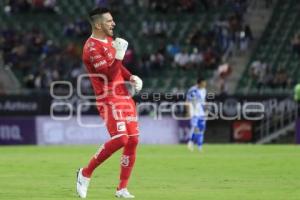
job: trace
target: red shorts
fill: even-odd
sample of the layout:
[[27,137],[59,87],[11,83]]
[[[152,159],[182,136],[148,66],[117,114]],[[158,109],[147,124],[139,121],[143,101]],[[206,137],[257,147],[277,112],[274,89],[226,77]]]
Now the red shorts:
[[103,102],[97,102],[97,107],[100,115],[103,120],[105,121],[107,129],[111,136],[112,137],[122,134],[133,135],[137,135],[139,134],[137,118],[136,107],[134,100],[131,98],[127,99],[113,98],[109,98],[107,101]]

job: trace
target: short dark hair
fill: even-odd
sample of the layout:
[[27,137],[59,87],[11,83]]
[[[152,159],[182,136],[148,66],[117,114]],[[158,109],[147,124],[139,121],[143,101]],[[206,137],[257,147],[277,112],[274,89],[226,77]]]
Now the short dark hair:
[[93,10],[89,12],[89,19],[92,21],[94,21],[94,17],[98,15],[101,15],[106,13],[110,13],[110,10],[107,8],[97,8],[93,9]]
[[204,77],[200,75],[201,76],[198,76],[197,80],[197,84],[199,84],[204,81],[205,81],[205,78]]

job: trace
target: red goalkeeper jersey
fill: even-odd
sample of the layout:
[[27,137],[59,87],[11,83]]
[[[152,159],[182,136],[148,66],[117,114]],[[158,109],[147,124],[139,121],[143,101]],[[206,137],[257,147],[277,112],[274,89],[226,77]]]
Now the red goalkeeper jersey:
[[129,95],[126,87],[123,80],[130,80],[131,73],[123,66],[122,61],[115,59],[115,54],[116,52],[112,45],[113,38],[107,36],[106,40],[101,40],[91,37],[86,41],[86,42],[83,48],[83,53],[82,58],[88,72],[97,100],[103,101],[107,100],[107,97],[114,97],[114,95],[125,96]]

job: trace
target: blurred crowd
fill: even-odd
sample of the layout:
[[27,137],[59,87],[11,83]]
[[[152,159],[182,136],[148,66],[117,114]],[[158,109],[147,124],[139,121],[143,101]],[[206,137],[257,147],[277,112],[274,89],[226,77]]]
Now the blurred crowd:
[[[249,25],[245,22],[244,17],[247,11],[247,1],[243,0],[230,0],[226,1],[197,1],[207,9],[215,8],[225,6],[229,7],[229,12],[225,15],[221,15],[210,24],[208,28],[188,27],[187,32],[181,35],[186,35],[183,42],[177,38],[172,36],[171,24],[164,20],[145,20],[141,22],[141,26],[140,35],[149,39],[156,38],[162,39],[155,52],[154,51],[142,56],[141,67],[145,76],[149,75],[152,70],[161,70],[170,65],[177,69],[186,70],[192,70],[196,73],[211,71],[215,74],[220,92],[226,92],[226,82],[232,71],[232,66],[228,65],[228,61],[230,57],[243,54],[248,50],[253,38],[252,31]],[[150,9],[156,8],[150,5],[164,4],[166,2],[156,1],[149,1]],[[227,66],[226,73],[219,73],[219,69],[224,69],[224,66]],[[180,27],[174,31],[180,32],[183,30]],[[164,12],[169,12],[165,10]]]
[[252,62],[249,71],[250,77],[257,82],[257,87],[258,89],[265,88],[274,88],[272,89],[279,88],[285,89],[290,88],[290,90],[293,86],[293,81],[290,77],[287,71],[285,66],[276,66],[274,67],[270,65],[269,64],[259,60],[257,60]]
[[[290,89],[296,84],[292,78],[294,74],[289,74],[289,71],[288,71],[286,66],[278,65],[280,66],[273,66],[266,62],[262,60],[256,60],[251,63],[249,70],[249,74],[252,80],[256,82],[257,83],[257,87],[258,89],[265,88],[275,88]],[[292,52],[300,56],[300,32],[296,32],[291,41]]]
[[[199,1],[193,0],[168,0],[164,1],[154,0],[124,0],[123,4],[130,7],[133,3],[152,12],[163,13],[182,12],[191,13],[200,11],[201,6],[203,12],[213,9],[221,8],[226,5],[230,10],[226,15],[220,16],[207,28],[203,30],[196,27],[188,27],[188,32],[184,41],[180,41],[175,37],[171,37],[170,22],[164,19],[158,20],[145,20],[140,22],[140,33],[136,33],[139,37],[143,37],[151,41],[152,38],[160,39],[160,42],[153,51],[145,53],[137,58],[134,46],[131,46],[126,53],[124,61],[125,65],[129,66],[130,70],[144,77],[150,76],[153,71],[161,71],[169,66],[181,70],[193,70],[196,72],[208,70],[214,71],[222,81],[226,80],[226,77],[230,75],[233,67],[227,65],[227,61],[230,56],[247,51],[249,44],[253,39],[250,26],[244,22],[244,16],[247,11],[247,0],[203,0]],[[12,29],[1,30],[0,37],[0,45],[5,64],[9,66],[13,69],[17,69],[21,73],[25,83],[28,88],[47,88],[55,80],[75,80],[78,75],[84,72],[81,60],[81,46],[71,42],[66,45],[49,39],[39,29],[33,29],[30,31],[24,32]],[[31,11],[46,11],[56,12],[59,8],[55,0],[7,0],[4,10],[8,14]],[[90,31],[90,27],[87,21],[81,18],[64,21],[63,32],[66,37],[84,38],[88,37]],[[110,7],[114,10],[119,10],[119,5],[117,0],[95,0],[95,5],[99,7]]]
[[57,12],[60,10],[59,9],[56,5],[56,0],[5,0],[5,5],[4,10],[6,14],[22,13],[27,12]]
[[38,89],[49,88],[51,82],[58,80],[68,80],[73,79],[75,80],[78,74],[73,74],[77,71],[83,69],[80,59],[81,51],[78,47],[71,43],[65,47],[61,46],[53,41],[46,38],[44,34],[37,29],[33,29],[30,31],[23,32],[12,29],[8,29],[0,31],[0,50],[2,53],[4,63],[14,71],[18,72],[26,87],[31,89],[35,88]]
[[88,36],[90,33],[90,25],[88,21],[82,18],[78,18],[74,21],[70,20],[67,22],[66,21],[63,30],[65,36],[72,37],[88,37]]
[[[157,0],[124,0],[124,3],[129,6],[135,4],[142,8],[147,9],[151,11],[155,11],[160,12],[166,14],[164,13],[184,12],[192,14],[193,13],[201,10],[203,10],[199,8],[204,8],[204,11],[207,11],[211,9],[221,7],[229,3],[231,3],[234,9],[240,9],[241,6],[245,8],[246,6],[247,0],[163,0],[165,1]],[[95,0],[99,2],[107,1],[108,0]]]

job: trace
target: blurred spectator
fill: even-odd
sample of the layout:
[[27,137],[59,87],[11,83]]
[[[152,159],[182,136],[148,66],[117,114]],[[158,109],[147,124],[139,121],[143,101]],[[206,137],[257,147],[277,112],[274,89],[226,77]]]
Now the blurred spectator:
[[247,38],[252,41],[254,39],[253,36],[252,31],[249,25],[247,24],[245,24],[244,29],[246,38]]
[[293,49],[293,51],[297,53],[299,56],[300,54],[300,33],[296,33],[294,37],[291,42]]
[[219,65],[217,71],[218,76],[222,78],[226,78],[230,76],[232,72],[232,68],[228,63],[224,63],[224,64]]
[[167,22],[165,20],[157,21],[153,21],[143,20],[140,34],[144,36],[152,36],[161,37],[165,38],[167,36],[168,26]]
[[265,73],[266,67],[267,67],[265,63],[263,63],[259,60],[258,60],[251,62],[250,71],[250,77],[251,77],[256,80],[258,80],[261,75],[262,77]]
[[44,0],[31,0],[31,6],[36,10],[42,10],[44,7]]
[[29,75],[25,76],[23,81],[26,88],[30,89],[34,89],[35,87],[35,80],[34,82],[35,77],[34,74],[27,74]]
[[70,71],[70,75],[71,81],[73,85],[76,85],[77,81],[77,79],[79,76],[79,75],[83,74],[83,70],[84,68],[82,66],[78,65],[73,65]]
[[81,18],[79,18],[74,21],[75,22],[71,22],[65,25],[64,30],[64,34],[67,36],[83,37],[87,37],[89,35],[90,31],[90,27],[89,23],[85,20]]
[[46,11],[53,12],[58,12],[59,10],[58,6],[56,4],[56,0],[45,0],[44,3],[44,7]]
[[180,10],[190,13],[195,11],[196,9],[196,5],[195,0],[181,0],[179,1],[180,5]]
[[291,79],[288,78],[288,75],[286,71],[283,67],[279,67],[277,70],[277,72],[275,73],[273,85],[275,87],[286,88],[290,88],[291,86]]
[[150,25],[149,21],[145,20],[144,19],[142,23],[141,34],[144,36],[151,36],[153,31],[153,27],[151,27],[151,23]]
[[237,16],[241,17],[247,10],[247,0],[233,0],[232,2],[231,0],[231,4],[230,2],[233,12],[235,12]]
[[201,64],[203,61],[203,56],[201,52],[199,52],[197,48],[194,48],[192,54],[190,56],[190,63],[193,68],[197,68],[199,69]]
[[205,69],[216,69],[219,61],[219,56],[217,52],[212,49],[214,48],[209,47],[206,52],[205,51],[203,56],[204,60],[204,65]]
[[187,43],[191,45],[192,46],[199,46],[201,44],[201,40],[203,40],[202,33],[200,30],[197,29],[195,30],[189,35],[187,39]]
[[108,8],[109,6],[109,4],[108,0],[95,0],[95,6],[97,7],[104,8]]
[[156,11],[164,13],[168,12],[168,0],[163,1],[159,0],[150,0],[150,8]]
[[11,14],[21,12],[26,12],[30,10],[31,6],[31,1],[29,0],[7,0],[6,2],[6,6],[4,8],[4,12],[7,14]]
[[187,49],[183,49],[185,50],[181,51],[175,55],[174,62],[175,66],[183,69],[187,69],[190,68],[189,62],[190,60],[189,55]]
[[134,2],[134,0],[124,0],[124,4],[127,6],[132,6]]
[[150,8],[149,7],[149,1],[151,0],[138,0],[138,3],[139,7],[146,9]]
[[180,52],[180,48],[181,49],[179,44],[178,41],[175,40],[171,42],[167,45],[166,49],[167,47],[167,52],[169,56],[173,58],[176,54]]
[[258,84],[258,88],[263,87],[261,86],[266,87],[273,87],[273,83],[274,77],[273,72],[270,66],[266,65],[266,70],[265,68],[264,73],[262,73],[259,77]]
[[34,87],[37,89],[43,89],[47,88],[49,80],[48,82],[47,77],[45,70],[41,69],[40,68],[38,72],[35,76],[34,83]]
[[134,73],[134,74],[138,73],[139,70],[135,62],[136,60],[134,50],[133,48],[128,48],[125,54],[125,56],[123,60],[123,64],[132,72],[130,73]]
[[141,58],[140,64],[139,64],[143,75],[147,77],[150,74],[151,70],[151,64],[150,60],[149,55],[145,54],[143,54]]
[[151,54],[150,57],[150,63],[151,69],[154,69],[159,70],[163,69],[163,68],[165,64],[165,58],[163,54],[162,54],[158,51],[156,52]]
[[60,10],[59,9],[56,4],[56,0],[7,0],[4,8],[4,12],[7,14],[11,14],[16,13],[32,11],[53,12],[57,12]]
[[165,20],[161,21],[158,21],[154,22],[154,35],[160,37],[166,37],[167,32],[168,28],[167,24]]
[[246,36],[245,31],[241,31],[239,37],[239,48],[242,53],[243,53],[244,51],[245,53],[248,48],[249,40]]
[[[195,12],[198,8],[198,5],[196,0],[163,0],[165,1],[157,0],[146,0],[146,3],[141,3],[142,0],[139,0],[138,3],[141,7],[141,5],[147,8],[149,7],[151,9],[155,11],[163,13],[172,12],[182,12],[191,13]],[[209,4],[207,0],[201,0],[201,2],[207,9]]]

